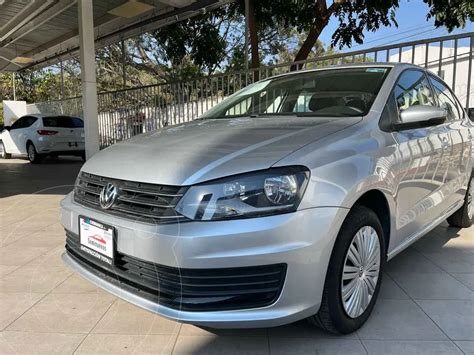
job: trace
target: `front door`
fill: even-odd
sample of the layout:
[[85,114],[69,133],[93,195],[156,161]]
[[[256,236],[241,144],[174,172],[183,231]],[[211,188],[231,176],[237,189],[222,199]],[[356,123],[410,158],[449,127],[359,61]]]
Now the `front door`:
[[[443,188],[451,154],[451,143],[447,128],[445,124],[434,126],[393,132],[394,137],[398,144],[397,177],[398,189],[395,197],[397,208],[396,214],[397,242],[400,243],[414,235],[425,227],[440,215],[443,208]],[[393,98],[396,102],[399,114],[408,108],[415,105],[436,106],[436,101],[426,74],[421,70],[412,69],[402,73],[394,89]]]

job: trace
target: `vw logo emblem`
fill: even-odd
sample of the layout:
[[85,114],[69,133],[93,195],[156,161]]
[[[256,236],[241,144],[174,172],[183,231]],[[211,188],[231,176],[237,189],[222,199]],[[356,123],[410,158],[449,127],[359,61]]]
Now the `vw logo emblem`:
[[118,196],[118,189],[116,185],[112,183],[107,183],[103,188],[100,194],[99,202],[102,209],[108,209],[112,207],[116,200]]

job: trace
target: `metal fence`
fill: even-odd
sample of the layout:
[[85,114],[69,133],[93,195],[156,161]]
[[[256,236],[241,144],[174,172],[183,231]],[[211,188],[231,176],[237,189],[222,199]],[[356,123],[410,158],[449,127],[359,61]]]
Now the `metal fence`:
[[[104,147],[141,133],[157,129],[166,125],[173,125],[193,120],[210,108],[241,88],[256,81],[292,70],[308,69],[355,62],[403,62],[415,64],[425,67],[439,75],[452,87],[466,108],[474,107],[473,80],[473,68],[474,32],[462,34],[433,38],[331,55],[296,63],[288,63],[254,69],[247,71],[214,75],[187,81],[161,84],[99,93],[98,98],[100,145]],[[39,103],[34,104],[40,112],[46,114],[59,114],[82,115],[82,102],[80,96],[66,99]]]

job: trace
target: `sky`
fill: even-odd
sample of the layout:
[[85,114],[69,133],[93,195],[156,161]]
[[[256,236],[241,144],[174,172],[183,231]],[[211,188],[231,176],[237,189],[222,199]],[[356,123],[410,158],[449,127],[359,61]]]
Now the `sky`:
[[[390,27],[382,27],[376,32],[366,32],[363,46],[355,43],[351,49],[344,48],[343,51],[364,49],[379,46],[404,42],[427,38],[449,35],[448,31],[443,27],[436,29],[434,26],[434,19],[427,20],[428,6],[421,0],[402,0],[400,6],[396,12],[396,19],[398,23],[398,28],[394,26]],[[333,16],[330,22],[323,32],[320,37],[321,41],[327,46],[331,43],[331,37],[338,25],[338,22]],[[474,23],[470,23],[463,29],[454,30],[451,34],[470,32],[474,32]]]

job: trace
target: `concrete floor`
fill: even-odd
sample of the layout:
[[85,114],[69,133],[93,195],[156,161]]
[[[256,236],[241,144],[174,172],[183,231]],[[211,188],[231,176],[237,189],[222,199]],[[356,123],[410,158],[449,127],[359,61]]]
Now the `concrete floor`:
[[348,336],[338,337],[325,333],[303,321],[279,328],[236,330],[208,330],[167,320],[124,302],[96,288],[72,273],[60,260],[64,242],[64,233],[58,221],[58,204],[65,193],[71,190],[81,162],[72,158],[68,160],[46,160],[42,165],[31,165],[24,160],[16,159],[0,161],[0,353],[193,353],[223,353],[227,354],[262,353],[282,354],[293,353],[344,354],[447,354],[474,353],[474,228],[459,230],[442,225],[389,263],[378,303],[368,323],[356,333]]

